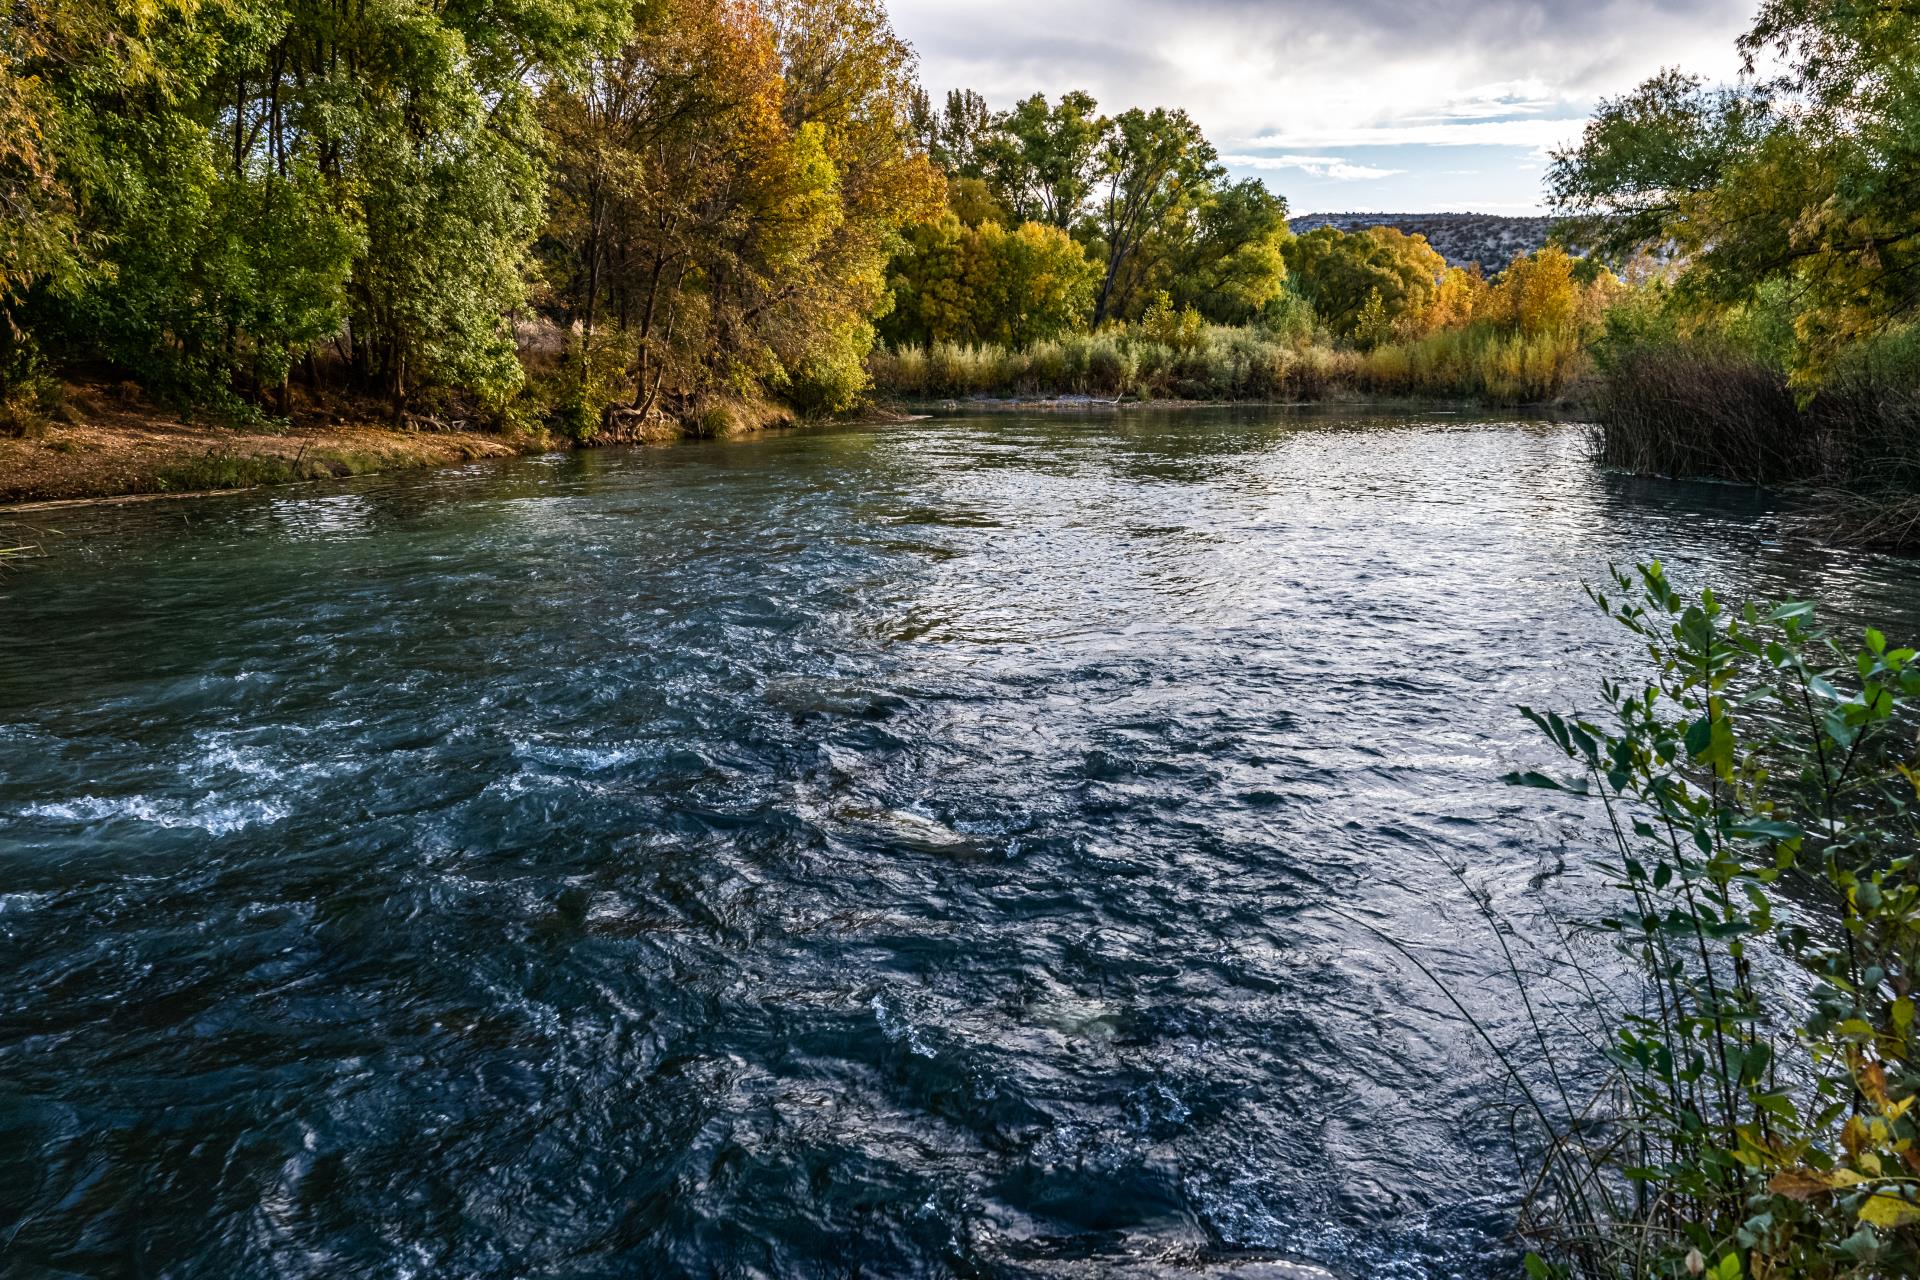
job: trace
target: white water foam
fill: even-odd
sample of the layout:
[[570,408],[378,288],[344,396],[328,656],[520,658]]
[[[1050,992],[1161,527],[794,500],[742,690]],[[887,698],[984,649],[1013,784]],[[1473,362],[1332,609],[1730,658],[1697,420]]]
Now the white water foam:
[[288,817],[286,808],[263,800],[192,807],[178,801],[152,800],[145,796],[100,797],[88,795],[65,801],[34,804],[19,811],[18,817],[82,825],[116,821],[136,821],[167,829],[196,828],[216,837],[233,834],[255,826],[271,825]]

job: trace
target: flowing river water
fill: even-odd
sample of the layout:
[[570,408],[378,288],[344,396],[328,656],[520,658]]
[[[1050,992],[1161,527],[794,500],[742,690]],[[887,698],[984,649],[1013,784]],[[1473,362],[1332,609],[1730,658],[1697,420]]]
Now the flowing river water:
[[1751,490],[1631,480],[1596,468],[1577,428],[1457,418],[1206,411],[1177,415],[979,417],[536,460],[218,498],[39,514],[48,553],[0,576],[0,1273],[12,1277],[871,1277],[1143,1274],[1165,1251],[1277,1251],[1373,1280],[1509,1275],[1521,1173],[1502,1073],[1434,987],[1355,918],[1411,945],[1500,1040],[1536,1057],[1470,885],[1486,894],[1523,948],[1593,901],[1591,815],[1497,779],[1550,763],[1513,705],[1591,706],[1598,679],[1635,656],[1580,592],[1612,564],[1662,556],[1680,581],[1744,596],[1810,595],[1904,637],[1920,634],[1920,563],[1821,548]]

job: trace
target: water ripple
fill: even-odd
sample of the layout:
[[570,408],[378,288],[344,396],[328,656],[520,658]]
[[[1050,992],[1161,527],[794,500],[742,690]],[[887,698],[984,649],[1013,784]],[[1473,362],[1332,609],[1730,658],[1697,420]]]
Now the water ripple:
[[204,1277],[1153,1274],[1150,1258],[1309,1256],[1371,1278],[1505,1275],[1518,1180],[1498,1073],[1437,995],[1349,915],[1416,944],[1498,1038],[1525,1035],[1458,869],[1515,925],[1514,946],[1547,945],[1547,910],[1581,902],[1594,833],[1581,811],[1501,789],[1500,773],[1548,763],[1511,706],[1589,702],[1599,673],[1635,659],[1579,595],[1609,564],[1657,555],[1728,595],[1811,593],[1895,631],[1920,632],[1920,568],[1805,543],[1761,494],[1612,477],[1589,464],[1579,432],[1539,424],[1262,413],[950,421],[481,466],[307,490],[72,515],[52,555],[0,580],[0,1268],[10,1274]]

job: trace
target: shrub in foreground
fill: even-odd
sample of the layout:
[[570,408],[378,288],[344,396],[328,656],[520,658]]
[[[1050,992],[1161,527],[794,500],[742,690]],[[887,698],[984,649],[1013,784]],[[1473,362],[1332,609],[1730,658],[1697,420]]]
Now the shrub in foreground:
[[1644,981],[1630,996],[1595,996],[1591,1009],[1614,1081],[1592,1104],[1539,1089],[1527,1097],[1553,1139],[1522,1231],[1534,1244],[1533,1277],[1872,1280],[1920,1275],[1920,1063],[1915,1057],[1916,964],[1920,962],[1920,765],[1913,712],[1920,703],[1920,658],[1870,630],[1858,650],[1840,646],[1801,604],[1731,610],[1709,593],[1683,598],[1656,563],[1593,598],[1644,645],[1655,666],[1648,683],[1606,682],[1606,715],[1592,720],[1526,712],[1583,776],[1564,782],[1529,773],[1509,781],[1587,795],[1604,809],[1613,838],[1604,869],[1612,899],[1587,925],[1615,941]]

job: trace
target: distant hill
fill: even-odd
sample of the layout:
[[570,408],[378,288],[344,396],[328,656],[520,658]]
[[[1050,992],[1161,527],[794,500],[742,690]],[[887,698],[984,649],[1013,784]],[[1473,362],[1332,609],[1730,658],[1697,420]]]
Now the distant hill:
[[1452,265],[1466,267],[1478,262],[1490,276],[1501,270],[1518,254],[1535,252],[1546,244],[1555,220],[1549,217],[1519,217],[1466,213],[1414,214],[1341,213],[1308,215],[1289,220],[1296,235],[1325,225],[1349,232],[1384,225],[1411,234],[1421,234]]

